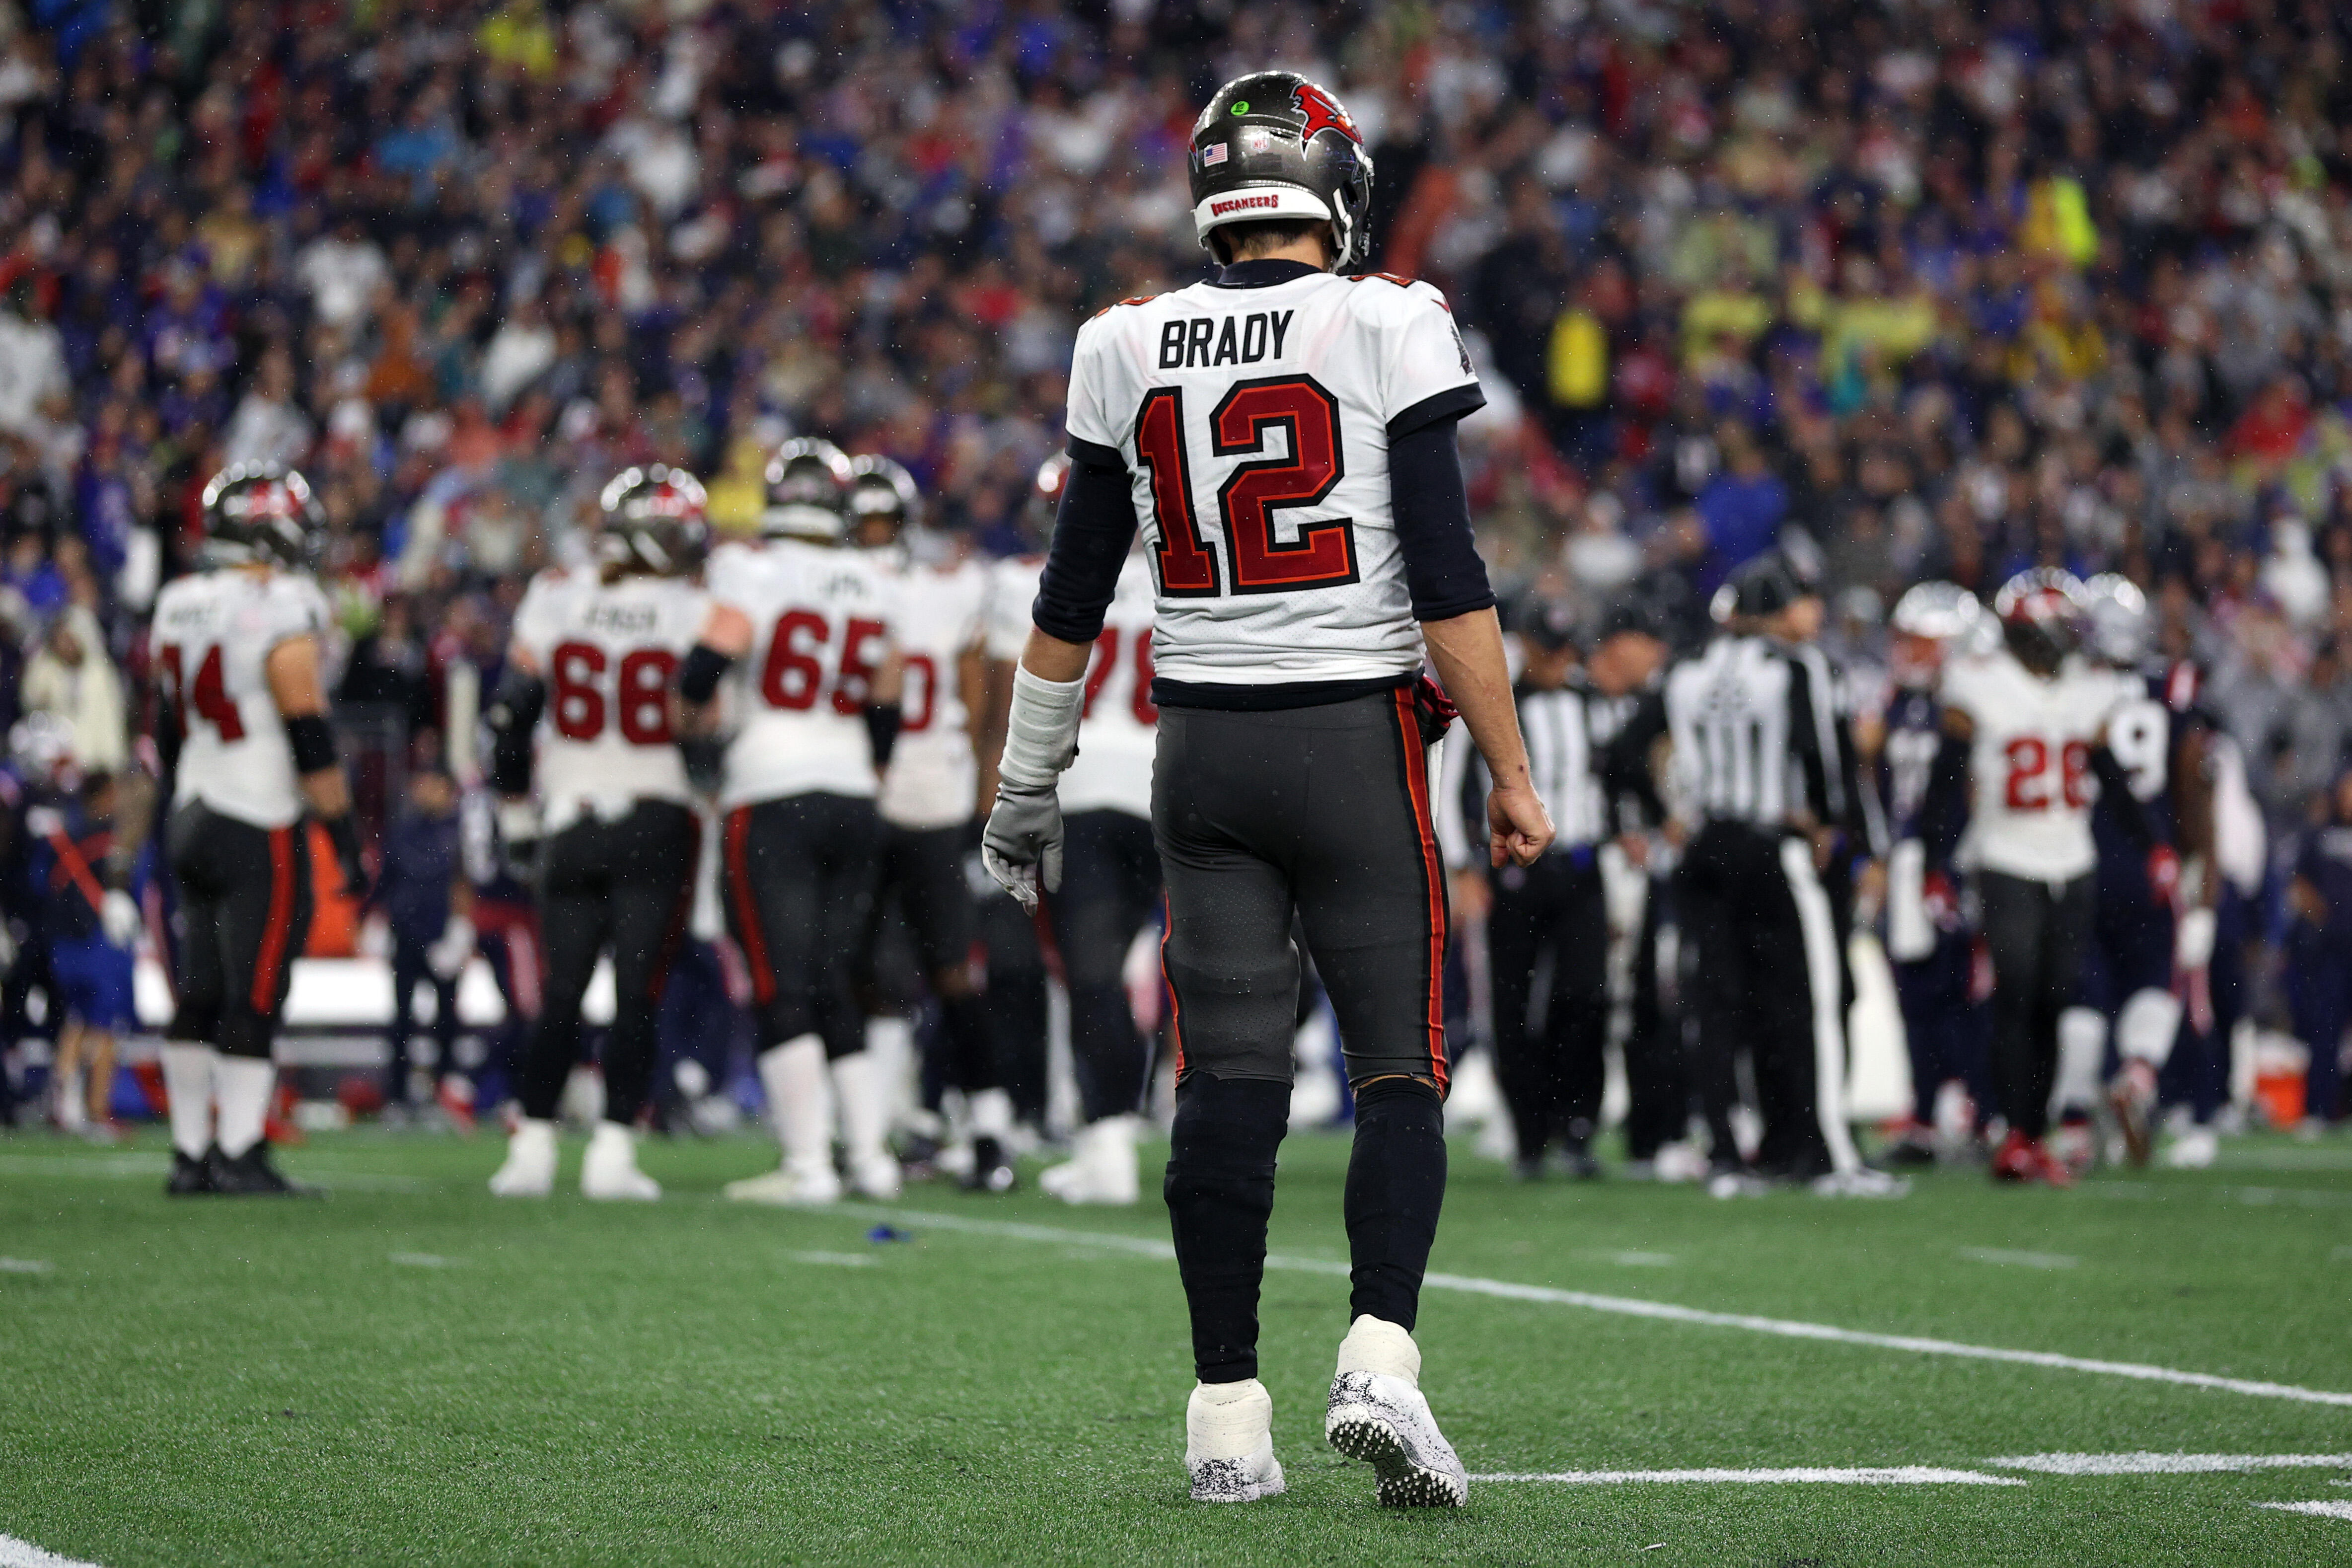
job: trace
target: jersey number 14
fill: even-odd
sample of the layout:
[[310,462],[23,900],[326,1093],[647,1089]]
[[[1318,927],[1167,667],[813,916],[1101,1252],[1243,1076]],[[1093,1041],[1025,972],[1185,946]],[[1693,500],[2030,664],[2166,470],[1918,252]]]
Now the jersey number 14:
[[164,644],[157,650],[165,700],[176,715],[184,736],[192,731],[194,717],[211,722],[223,742],[241,742],[246,733],[239,710],[226,693],[223,669],[223,649],[216,644],[206,649],[192,686],[184,678],[185,655],[178,644]]
[[[1276,510],[1320,503],[1344,476],[1337,399],[1310,376],[1292,375],[1234,383],[1209,418],[1213,456],[1253,458],[1234,467],[1217,494],[1233,594],[1266,594],[1323,588],[1355,583],[1360,576],[1351,521],[1342,518],[1301,524],[1294,542],[1281,543],[1275,534]],[[1158,387],[1147,394],[1138,413],[1136,441],[1139,458],[1148,469],[1158,539],[1156,550],[1162,593],[1174,597],[1214,597],[1224,592],[1217,552],[1202,532],[1195,508],[1185,436],[1181,388]],[[1286,432],[1287,456],[1265,456],[1267,433],[1278,426]]]

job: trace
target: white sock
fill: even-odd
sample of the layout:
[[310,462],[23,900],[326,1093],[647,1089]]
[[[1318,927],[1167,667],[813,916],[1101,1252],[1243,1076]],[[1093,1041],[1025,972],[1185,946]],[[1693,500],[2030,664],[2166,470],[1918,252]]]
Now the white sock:
[[1008,1091],[1000,1088],[974,1091],[969,1098],[970,1128],[973,1137],[992,1137],[1001,1141],[1010,1136],[1013,1123],[1013,1112]]
[[168,1041],[161,1047],[162,1068],[167,1090],[170,1130],[173,1149],[192,1159],[201,1159],[212,1142],[212,1101],[216,1051],[211,1045]]
[[759,1058],[758,1066],[772,1120],[787,1165],[805,1169],[830,1164],[830,1139],[833,1112],[831,1082],[827,1075],[824,1047],[819,1037],[810,1033],[769,1049]]
[[216,1059],[214,1071],[218,1104],[218,1142],[225,1157],[239,1158],[261,1140],[270,1096],[275,1087],[276,1068],[272,1060],[225,1055]]
[[1422,1356],[1410,1331],[1396,1324],[1367,1315],[1356,1317],[1339,1352],[1335,1376],[1360,1370],[1398,1377],[1417,1387]]
[[2053,1112],[2088,1110],[2098,1097],[2107,1032],[2106,1020],[2096,1010],[2074,1005],[2063,1010],[2058,1020],[2059,1058],[2051,1107]]
[[830,1064],[844,1139],[850,1159],[854,1162],[885,1154],[889,1120],[888,1086],[886,1076],[887,1064],[870,1048],[835,1060]]
[[1227,1384],[1196,1384],[1187,1407],[1187,1458],[1189,1461],[1241,1459],[1251,1457],[1270,1434],[1271,1395],[1259,1380],[1254,1378]]

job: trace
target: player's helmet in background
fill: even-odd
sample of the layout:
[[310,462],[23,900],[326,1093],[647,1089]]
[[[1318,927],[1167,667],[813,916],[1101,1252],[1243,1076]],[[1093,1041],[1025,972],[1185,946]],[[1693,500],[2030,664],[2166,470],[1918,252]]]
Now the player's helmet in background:
[[599,560],[607,567],[663,576],[685,576],[698,569],[708,555],[711,540],[704,487],[692,474],[660,463],[628,468],[608,483],[601,496],[602,526],[597,544]]
[[1965,654],[1981,650],[1979,633],[1990,622],[1975,595],[1949,582],[1933,581],[1913,585],[1898,601],[1890,620],[1890,673],[1898,685],[1918,689],[1932,685],[1946,656],[1954,652]]
[[2152,628],[2148,606],[2139,587],[2117,573],[2098,574],[2083,584],[2090,651],[2100,660],[2118,669],[2137,668],[2146,658],[2152,642]]
[[797,437],[784,442],[772,458],[765,472],[765,497],[761,519],[761,531],[766,537],[793,537],[834,543],[843,538],[849,489],[855,476],[850,459],[835,444],[818,437]]
[[1024,515],[1023,532],[1040,546],[1050,541],[1063,495],[1067,488],[1072,460],[1066,453],[1056,452],[1041,463],[1033,479]]
[[908,470],[887,456],[861,455],[852,460],[852,478],[845,503],[849,530],[857,542],[870,546],[889,543],[908,528],[920,523],[922,510],[919,493]]
[[324,529],[324,516],[306,479],[298,471],[272,464],[238,464],[223,470],[207,484],[202,498],[205,539],[199,555],[207,567],[268,563],[305,570],[316,563]]
[[1334,271],[1362,265],[1368,258],[1372,164],[1360,133],[1346,110],[1329,91],[1292,71],[1266,71],[1237,78],[1219,89],[1196,121],[1190,149],[1189,168],[1196,237],[1208,249],[1214,230],[1236,223],[1276,220],[1327,221],[1332,226]]
[[2053,673],[2066,656],[2080,647],[2085,616],[2082,584],[2073,574],[2058,568],[2033,568],[2015,574],[1997,594],[1993,606],[2009,649],[2028,668],[2042,674]]
[[1755,620],[1775,616],[1808,595],[1808,591],[1777,552],[1756,558],[1737,569],[1717,592],[1710,603],[1710,615],[1718,625],[1727,625],[1738,620]]

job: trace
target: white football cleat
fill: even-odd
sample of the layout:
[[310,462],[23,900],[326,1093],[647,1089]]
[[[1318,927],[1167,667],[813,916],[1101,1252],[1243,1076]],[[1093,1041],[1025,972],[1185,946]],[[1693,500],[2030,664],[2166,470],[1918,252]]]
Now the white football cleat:
[[2190,1126],[2179,1133],[2163,1151],[2162,1163],[2168,1169],[2202,1170],[2212,1167],[2219,1151],[2218,1136],[2212,1128],[2202,1126]]
[[722,1192],[729,1200],[787,1206],[819,1206],[838,1201],[843,1192],[841,1182],[829,1164],[797,1167],[788,1164],[768,1173],[727,1184]]
[[1357,1318],[1340,1349],[1327,1410],[1326,1440],[1340,1453],[1372,1464],[1378,1479],[1378,1501],[1388,1507],[1460,1507],[1466,1501],[1467,1476],[1460,1460],[1439,1429],[1417,1384],[1421,1357],[1408,1330],[1367,1315]]
[[1245,1502],[1276,1495],[1286,1489],[1283,1471],[1272,1450],[1270,1394],[1257,1379],[1233,1384],[1195,1385],[1187,1405],[1185,1464],[1191,1478],[1191,1498],[1204,1502]]
[[1816,1178],[1809,1184],[1813,1194],[1825,1197],[1901,1198],[1908,1195],[1912,1186],[1909,1179],[1865,1166],[1848,1171],[1831,1173]]
[[504,1197],[546,1197],[552,1193],[559,1157],[553,1122],[525,1118],[519,1122],[509,1138],[509,1146],[503,1164],[488,1182],[489,1189],[494,1195]]
[[1134,1205],[1139,1197],[1133,1118],[1115,1115],[1089,1124],[1076,1136],[1072,1159],[1039,1173],[1039,1187],[1049,1195],[1075,1205]]
[[602,1201],[658,1201],[662,1192],[659,1184],[640,1170],[635,1159],[635,1137],[632,1130],[614,1121],[599,1121],[588,1146],[582,1166],[581,1187],[583,1197]]
[[874,1201],[895,1201],[901,1195],[902,1172],[898,1161],[886,1150],[858,1158],[851,1163],[848,1185],[858,1196]]

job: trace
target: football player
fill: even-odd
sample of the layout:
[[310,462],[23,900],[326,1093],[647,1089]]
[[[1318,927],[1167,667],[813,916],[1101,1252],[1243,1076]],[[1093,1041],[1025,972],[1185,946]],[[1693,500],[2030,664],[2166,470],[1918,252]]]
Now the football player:
[[1948,582],[1915,584],[1896,604],[1890,625],[1888,689],[1883,707],[1857,730],[1892,837],[1885,905],[1888,952],[1905,1026],[1914,1095],[1914,1110],[1896,1128],[1881,1163],[1895,1166],[1933,1164],[1937,1157],[1936,1104],[1944,1085],[1958,1082],[1968,1088],[1978,1117],[1990,1114],[1991,1098],[1985,1080],[1984,1009],[1975,991],[1975,942],[1961,915],[1958,870],[1948,858],[1930,864],[1921,830],[1922,812],[1944,733],[1937,689],[1947,661],[1991,652],[1998,634],[1976,595]]
[[832,443],[806,437],[785,442],[770,463],[761,543],[723,548],[712,564],[716,603],[678,678],[690,731],[707,731],[722,679],[729,682],[736,721],[722,765],[722,906],[751,979],[761,1078],[783,1156],[778,1171],[729,1184],[726,1195],[740,1201],[800,1205],[826,1204],[842,1195],[831,1144],[836,1103],[852,1188],[869,1198],[895,1198],[902,1174],[887,1146],[891,1089],[866,1037],[853,984],[859,946],[868,929],[880,837],[875,798],[901,725],[898,580],[887,562],[845,546],[853,468]]
[[999,1082],[988,1019],[973,958],[978,920],[964,865],[967,841],[979,806],[975,727],[984,703],[984,634],[991,574],[972,555],[968,533],[926,526],[919,494],[905,468],[886,457],[860,456],[853,459],[848,511],[853,536],[862,549],[896,546],[900,574],[898,648],[903,669],[900,730],[877,798],[881,826],[880,878],[866,941],[865,965],[870,971],[882,915],[894,902],[912,932],[925,982],[940,1010],[939,1081],[961,1089],[966,1099],[973,1159],[965,1184],[977,1191],[1003,1192],[1013,1187],[1011,1100]]
[[2117,690],[2112,679],[2076,656],[2086,610],[2081,583],[2063,570],[2032,568],[2011,578],[1995,598],[2005,646],[1986,658],[1949,662],[1940,683],[1944,737],[1923,812],[1927,855],[1935,862],[1958,851],[1972,872],[1992,966],[1991,1079],[2008,1132],[1991,1164],[1995,1180],[2070,1185],[2074,1175],[2044,1143],[2057,1064],[2059,1015],[2073,1000],[2094,917],[2097,854],[2089,819],[2095,787],[2110,790],[2143,852],[2152,845],[2128,784],[2106,742]]
[[151,634],[164,700],[158,738],[174,793],[166,844],[183,923],[176,977],[177,1010],[162,1050],[174,1153],[167,1191],[173,1194],[285,1194],[302,1191],[274,1169],[263,1127],[276,1077],[271,1045],[312,912],[306,814],[323,825],[347,892],[363,897],[365,881],[348,784],[329,724],[322,658],[331,613],[310,571],[323,518],[302,475],[273,466],[236,466],[216,476],[204,490],[201,570],[167,585],[157,598]]
[[542,1197],[552,1192],[558,1160],[554,1121],[568,1073],[579,1056],[583,1000],[601,954],[611,953],[615,1010],[604,1050],[604,1109],[580,1168],[583,1195],[598,1200],[656,1200],[661,1188],[636,1166],[635,1124],[646,1103],[656,1058],[656,1014],[671,960],[687,933],[700,830],[673,721],[670,690],[681,659],[709,609],[698,578],[710,541],[702,485],[688,473],[657,464],[624,470],[604,489],[595,565],[541,572],[518,607],[505,674],[485,713],[494,739],[490,784],[500,797],[499,830],[511,859],[534,873],[548,974],[540,1013],[528,1032],[520,1077],[521,1116],[489,1188],[497,1195]]
[[[1467,1478],[1419,1389],[1416,1303],[1444,1190],[1445,886],[1431,817],[1427,750],[1458,705],[1496,782],[1487,805],[1490,858],[1532,864],[1553,837],[1517,727],[1494,600],[1471,531],[1453,428],[1485,399],[1443,297],[1427,284],[1348,271],[1364,258],[1371,166],[1354,122],[1324,89],[1291,72],[1264,72],[1229,81],[1202,112],[1189,147],[1196,232],[1222,265],[1215,279],[1108,308],[1080,331],[1068,388],[1069,474],[1016,685],[983,853],[992,873],[1029,904],[1063,884],[1066,829],[1056,786],[1075,755],[1099,643],[1140,525],[1157,592],[1151,696],[1158,709],[1151,817],[1169,900],[1163,965],[1171,994],[1178,1101],[1164,1187],[1191,1316],[1197,1383],[1187,1411],[1186,1458],[1194,1499],[1242,1502],[1284,1489],[1271,1443],[1271,1397],[1257,1378],[1258,1302],[1278,1147],[1289,1118],[1299,967],[1294,918],[1337,1012],[1355,1093],[1357,1131],[1344,1199],[1353,1266],[1350,1319],[1326,1404],[1326,1439],[1375,1467],[1384,1504],[1461,1505]],[[1428,658],[1454,701],[1419,674]]]

